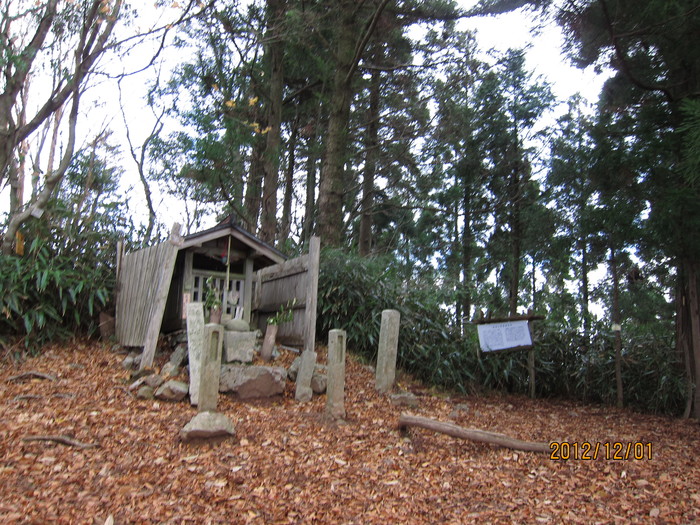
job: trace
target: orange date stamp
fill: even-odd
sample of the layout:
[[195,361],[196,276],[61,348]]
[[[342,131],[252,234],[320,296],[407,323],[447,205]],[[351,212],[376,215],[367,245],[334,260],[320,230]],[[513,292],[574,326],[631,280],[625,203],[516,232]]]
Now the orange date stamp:
[[599,459],[619,461],[630,460],[652,460],[653,455],[652,442],[570,442],[562,441],[560,442],[551,442],[549,446],[550,450],[550,459],[555,461],[578,460],[590,460],[594,461]]

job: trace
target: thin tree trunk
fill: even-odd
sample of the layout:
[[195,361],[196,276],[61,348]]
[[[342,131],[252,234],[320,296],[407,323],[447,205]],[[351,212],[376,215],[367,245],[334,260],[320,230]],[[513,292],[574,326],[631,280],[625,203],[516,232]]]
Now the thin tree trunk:
[[298,119],[295,118],[292,127],[289,143],[287,168],[285,174],[285,187],[279,241],[279,245],[284,245],[287,241],[289,237],[291,228],[291,219],[294,189],[294,173],[296,161],[296,149],[298,134]]
[[686,269],[685,276],[687,285],[688,311],[688,319],[690,323],[690,337],[691,341],[688,346],[691,369],[694,376],[692,379],[695,386],[692,412],[694,418],[700,419],[700,389],[699,385],[700,379],[700,300],[698,296],[697,265],[692,261],[688,261],[685,265]]
[[511,244],[509,285],[509,315],[516,315],[518,303],[520,272],[520,268],[522,253],[522,238],[521,215],[520,185],[521,183],[519,171],[520,162],[515,161],[516,166],[511,174],[510,187],[510,202],[511,212],[510,214]]
[[[368,118],[365,165],[362,189],[362,206],[360,223],[358,247],[360,256],[366,256],[370,254],[372,246],[372,211],[374,204],[374,190],[379,150],[379,135],[381,74],[379,70],[373,70],[371,74],[370,87],[369,113]],[[375,50],[375,63],[379,53]]]
[[316,173],[318,161],[316,150],[313,146],[315,143],[315,135],[308,140],[307,147],[306,176],[306,190],[305,207],[302,237],[302,245],[307,246],[310,239],[313,233],[315,224],[316,206],[316,201],[315,197],[316,189]]
[[455,326],[457,330],[461,330],[463,315],[461,297],[461,281],[460,277],[462,264],[459,256],[462,247],[460,229],[459,230],[460,205],[456,203],[453,215],[451,251],[448,268],[451,275],[451,279],[455,287]]
[[263,173],[262,162],[261,156],[264,154],[264,145],[262,140],[256,140],[251,151],[250,164],[250,169],[247,182],[244,203],[246,215],[245,223],[245,228],[252,233],[257,233],[258,223],[261,209]]
[[583,331],[583,340],[584,352],[589,348],[590,344],[591,325],[589,288],[588,265],[588,247],[585,239],[580,239],[581,263],[581,267],[580,286],[579,291],[581,299],[581,311]]
[[619,302],[619,277],[618,264],[615,247],[611,244],[610,249],[610,268],[613,288],[612,295],[612,317],[614,336],[615,362],[616,394],[616,405],[619,409],[623,407],[624,401],[622,375],[622,359],[621,316]]
[[692,344],[691,337],[689,330],[689,310],[688,306],[689,302],[686,286],[686,279],[685,275],[687,271],[684,263],[679,265],[678,272],[676,290],[676,331],[676,349],[683,361],[686,380],[686,403],[682,417],[683,419],[687,419],[691,416],[692,412],[695,390],[693,381],[694,367],[690,345]]
[[463,334],[466,334],[467,326],[471,313],[471,306],[472,301],[470,288],[472,284],[473,247],[474,235],[472,228],[471,194],[465,180],[462,204],[464,219],[461,242],[462,248],[462,272],[461,291],[462,317],[461,329]]

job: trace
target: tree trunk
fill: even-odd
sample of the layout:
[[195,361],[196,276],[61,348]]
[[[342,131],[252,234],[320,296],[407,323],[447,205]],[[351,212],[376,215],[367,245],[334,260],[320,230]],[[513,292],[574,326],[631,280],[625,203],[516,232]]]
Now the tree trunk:
[[298,134],[298,119],[295,119],[292,125],[291,135],[289,141],[287,168],[285,174],[285,189],[284,193],[282,215],[279,239],[279,244],[284,245],[289,238],[291,229],[291,220],[294,191],[294,173],[296,161],[296,149]]
[[354,1],[342,0],[337,2],[340,16],[338,22],[338,40],[336,50],[336,60],[330,104],[330,115],[327,133],[325,157],[321,168],[318,203],[318,231],[323,244],[331,246],[339,246],[342,240],[343,208],[343,196],[345,188],[345,174],[344,169],[347,151],[347,134],[352,96],[351,83],[348,74],[354,58],[355,36]]
[[343,198],[345,189],[345,165],[347,150],[348,128],[351,102],[353,96],[352,83],[357,67],[371,35],[374,31],[380,15],[390,0],[381,0],[368,23],[363,23],[358,11],[364,5],[353,0],[338,0],[335,4],[338,10],[338,19],[335,70],[330,101],[330,114],[326,140],[326,151],[320,175],[318,206],[318,230],[322,243],[331,246],[340,246],[343,235]]
[[[509,187],[510,199],[509,205],[511,209],[510,213],[509,224],[511,232],[510,244],[511,244],[510,264],[509,287],[509,315],[517,315],[518,298],[519,292],[520,269],[522,253],[521,197],[520,193],[521,179],[519,171],[521,163],[516,160],[514,169],[511,174]],[[518,147],[515,147],[517,155]]]
[[463,315],[461,297],[461,281],[460,277],[462,266],[459,255],[462,249],[461,234],[459,226],[460,208],[460,204],[455,204],[454,214],[453,212],[451,251],[449,258],[448,271],[455,288],[455,326],[457,330],[461,330]]
[[619,409],[623,407],[622,357],[621,316],[619,302],[619,273],[615,247],[611,244],[610,249],[610,267],[612,282],[612,319],[614,335],[615,363],[616,393],[616,405]]
[[697,263],[688,260],[684,265],[685,269],[684,274],[685,285],[687,289],[687,320],[690,325],[689,329],[684,330],[691,340],[687,343],[687,351],[689,366],[692,375],[692,384],[694,384],[694,390],[692,414],[694,418],[700,419],[700,307],[700,300],[698,294]]
[[[379,140],[378,136],[380,115],[380,102],[381,72],[376,69],[371,72],[370,89],[369,112],[368,118],[365,165],[362,189],[362,200],[360,226],[358,246],[360,256],[366,256],[370,254],[372,246],[372,212],[374,204],[374,189],[378,158]],[[375,49],[374,57],[376,62],[380,51]]]
[[250,166],[250,170],[248,175],[244,203],[245,211],[247,216],[245,222],[245,228],[252,233],[257,233],[258,221],[260,215],[263,172],[261,156],[264,155],[264,146],[262,140],[256,140],[251,151]]
[[590,347],[591,322],[590,312],[589,309],[590,305],[589,288],[588,265],[588,246],[585,239],[580,239],[579,243],[581,255],[580,284],[579,291],[581,299],[581,312],[583,331],[583,341],[584,353]]
[[461,243],[462,247],[462,277],[460,294],[462,309],[462,333],[466,335],[467,327],[471,313],[471,297],[472,275],[474,234],[472,230],[472,225],[471,194],[465,184],[462,204],[464,216],[464,220]]
[[315,224],[316,206],[315,191],[316,193],[316,172],[318,160],[314,146],[316,137],[314,132],[314,136],[310,137],[307,143],[306,180],[306,191],[304,220],[302,232],[302,245],[307,246],[313,233]]
[[267,5],[268,12],[267,51],[267,57],[269,65],[269,81],[270,91],[268,111],[266,143],[263,161],[263,170],[264,174],[263,189],[262,215],[260,237],[264,242],[273,243],[276,236],[277,191],[279,175],[284,74],[283,65],[284,43],[282,32],[282,26],[286,9],[286,0],[268,0]]

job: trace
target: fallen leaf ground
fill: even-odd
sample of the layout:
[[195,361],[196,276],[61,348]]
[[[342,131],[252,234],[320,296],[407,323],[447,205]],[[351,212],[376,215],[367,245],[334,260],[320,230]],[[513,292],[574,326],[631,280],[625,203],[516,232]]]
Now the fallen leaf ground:
[[[187,402],[171,403],[135,399],[127,392],[128,374],[120,365],[124,356],[96,343],[81,342],[48,348],[43,355],[16,365],[5,363],[0,368],[0,523],[104,523],[111,516],[116,524],[137,523],[307,523],[360,524],[427,523],[691,523],[700,520],[700,463],[697,458],[700,427],[697,423],[637,414],[606,407],[504,396],[459,397],[436,394],[415,384],[405,385],[419,394],[420,406],[414,409],[398,408],[374,391],[372,370],[350,357],[346,372],[346,422],[334,423],[323,418],[325,396],[317,396],[307,405],[294,402],[291,382],[285,395],[275,400],[247,402],[220,395],[219,408],[236,424],[237,438],[213,444],[185,445],[178,440],[178,431],[197,413]],[[605,460],[602,447],[596,460],[551,461],[549,454],[516,452],[414,428],[403,436],[396,428],[401,411],[532,441],[651,444],[652,459],[645,444],[643,460]],[[100,444],[97,448],[82,449],[44,441],[22,441],[25,436],[66,434],[81,442]],[[7,381],[10,377],[32,370],[57,376],[57,381],[34,379]]]

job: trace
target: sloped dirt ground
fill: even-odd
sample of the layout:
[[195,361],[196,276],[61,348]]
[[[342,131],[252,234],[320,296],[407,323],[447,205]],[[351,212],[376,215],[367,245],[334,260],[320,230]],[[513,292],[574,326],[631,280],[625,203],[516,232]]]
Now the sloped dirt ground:
[[[346,369],[346,423],[330,423],[323,418],[325,396],[317,396],[308,404],[295,403],[291,382],[284,396],[271,401],[242,402],[222,394],[218,406],[236,425],[237,437],[214,445],[184,445],[177,434],[196,412],[189,404],[137,400],[127,393],[128,374],[120,365],[123,356],[96,343],[78,342],[47,349],[43,355],[14,366],[5,362],[0,369],[0,523],[105,523],[110,518],[116,523],[382,523],[689,523],[700,520],[700,463],[697,459],[700,426],[696,423],[642,415],[603,407],[512,397],[447,397],[407,384],[421,396],[419,409],[397,408],[374,391],[372,371],[351,358]],[[596,460],[553,461],[548,454],[517,452],[414,428],[405,436],[396,429],[401,411],[535,441],[645,444],[643,460],[607,460],[602,447]],[[83,449],[45,441],[22,441],[27,436],[67,434],[84,443],[96,443],[100,447]],[[30,379],[7,381],[11,377],[30,370],[55,375],[57,380]]]

